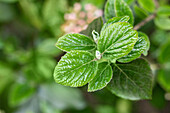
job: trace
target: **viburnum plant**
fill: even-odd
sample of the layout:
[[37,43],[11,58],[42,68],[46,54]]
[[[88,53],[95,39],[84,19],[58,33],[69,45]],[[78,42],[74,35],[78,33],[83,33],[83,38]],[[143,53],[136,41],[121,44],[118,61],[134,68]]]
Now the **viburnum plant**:
[[108,0],[106,4],[105,11],[105,18],[106,22],[105,23],[101,17],[96,19],[90,24],[86,30],[79,33],[67,34],[59,38],[58,42],[55,44],[58,48],[66,52],[67,52],[61,59],[58,63],[55,69],[54,74],[54,78],[56,82],[62,85],[74,87],[80,87],[88,84],[88,92],[93,92],[102,89],[106,87],[113,93],[118,96],[123,98],[133,100],[146,99],[150,99],[152,94],[152,84],[153,78],[149,63],[143,58],[139,58],[142,54],[146,56],[150,46],[149,40],[146,34],[137,31],[133,29],[134,18],[131,10],[127,3],[122,0]]

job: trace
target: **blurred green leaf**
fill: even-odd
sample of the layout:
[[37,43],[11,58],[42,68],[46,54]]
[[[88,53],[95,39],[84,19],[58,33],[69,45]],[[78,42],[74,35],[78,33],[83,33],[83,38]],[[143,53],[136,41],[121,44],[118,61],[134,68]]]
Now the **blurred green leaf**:
[[80,34],[83,34],[87,36],[92,38],[93,37],[92,34],[93,29],[94,30],[100,34],[101,29],[103,25],[103,21],[102,17],[100,17],[94,20],[88,25],[87,29],[80,32]]
[[70,108],[79,109],[79,110],[84,108],[86,105],[83,98],[81,93],[78,89],[74,88],[67,87],[56,84],[45,84],[41,86],[39,92],[39,96],[41,99],[42,100],[46,102],[47,104],[56,109],[58,109],[62,110]]
[[131,100],[149,99],[151,99],[152,93],[152,83],[153,79],[152,72],[149,65],[147,61],[143,59],[138,59],[126,64],[113,64],[113,78],[109,84],[108,83],[108,88],[111,92],[120,97],[123,98]]
[[154,0],[138,0],[139,5],[146,10],[150,12],[154,12],[155,8]]
[[11,5],[10,4],[0,3],[0,22],[7,22],[12,20],[13,18],[14,20],[15,15],[15,11]]
[[158,58],[160,63],[166,63],[170,62],[170,48],[169,50],[170,46],[170,41],[168,41],[160,47],[159,57]]
[[17,2],[19,0],[0,0],[0,2],[13,3]]
[[68,7],[67,4],[66,0],[46,0],[43,7],[43,19],[45,24],[46,22],[46,24],[51,30],[55,37],[56,36],[60,36],[62,32],[61,33],[60,26],[64,21],[64,14],[67,10],[66,6],[67,7]]
[[38,48],[38,52],[41,54],[49,56],[56,56],[62,53],[62,51],[56,48],[55,43],[56,45],[57,39],[45,39],[45,40],[40,43],[39,42]]
[[128,5],[127,3],[122,0],[115,0],[114,3],[114,7],[116,16],[120,17],[121,16],[129,16],[130,18],[129,23],[133,25],[134,21],[134,19],[132,11]]
[[29,19],[30,23],[38,29],[41,30],[43,26],[43,22],[40,16],[38,7],[37,6],[33,1],[29,0],[19,0],[19,3],[26,17]]
[[159,70],[158,74],[157,79],[159,83],[163,88],[164,89],[168,92],[170,91],[170,81],[169,83],[170,79],[170,75],[169,77],[170,70],[170,66],[169,64],[169,68],[165,69],[167,68]]
[[104,14],[106,21],[107,21],[112,18],[116,16],[114,8],[114,1],[116,0],[107,0],[106,4],[105,5]]
[[118,99],[116,105],[116,109],[117,113],[132,113],[132,105],[131,101],[123,99]]
[[161,29],[166,30],[170,30],[170,21],[169,17],[165,17],[161,16],[162,17],[156,17],[154,20],[155,23],[157,27],[159,27]]
[[160,6],[158,9],[157,14],[160,16],[170,16],[170,6]]
[[103,5],[105,0],[81,0],[82,4],[89,4],[90,3],[98,7],[99,8],[103,8]]
[[136,16],[137,16],[141,19],[145,19],[148,15],[146,11],[136,5],[134,5],[134,9]]
[[11,88],[9,98],[9,102],[10,106],[13,106],[11,107],[16,106],[17,106],[22,104],[29,100],[34,93],[35,89],[26,84],[19,84],[18,83],[14,84]]
[[43,113],[63,113],[61,111],[50,105],[49,106],[49,102],[48,104],[47,102],[42,100],[42,102],[40,104],[40,108],[42,112]]
[[101,106],[97,106],[96,111],[96,113],[117,113],[114,107],[110,105],[111,106],[107,105],[99,105]]
[[0,95],[2,92],[6,87],[8,85],[13,81],[14,77],[14,72],[13,71],[7,64],[0,61]]

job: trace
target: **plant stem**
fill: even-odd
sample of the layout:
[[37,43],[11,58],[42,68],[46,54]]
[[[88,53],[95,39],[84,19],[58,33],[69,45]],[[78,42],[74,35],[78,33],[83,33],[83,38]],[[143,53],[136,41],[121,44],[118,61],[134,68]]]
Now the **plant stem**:
[[134,30],[137,30],[143,26],[147,23],[152,20],[156,17],[156,13],[154,13],[148,17],[141,22],[139,23],[135,26],[134,25]]
[[159,8],[159,4],[157,0],[154,0],[154,1],[156,8],[155,12],[151,15],[145,19],[143,21],[139,23],[135,26],[134,25],[134,30],[137,30],[143,26],[147,23],[152,20],[156,17],[157,9]]

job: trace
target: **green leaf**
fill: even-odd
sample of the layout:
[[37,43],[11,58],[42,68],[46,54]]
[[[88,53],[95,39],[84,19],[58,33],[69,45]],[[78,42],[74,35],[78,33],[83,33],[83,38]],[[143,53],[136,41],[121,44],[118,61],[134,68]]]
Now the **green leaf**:
[[141,56],[141,55],[146,49],[146,44],[147,44],[144,37],[139,37],[138,40],[135,45],[131,52],[127,55],[122,57],[116,61],[119,61],[117,62],[125,63],[130,62]]
[[101,30],[102,32],[104,30],[110,25],[117,22],[128,22],[129,18],[129,16],[124,16],[120,17],[113,17],[113,18],[108,20],[107,23],[104,24]]
[[148,15],[146,11],[136,5],[134,7],[135,14],[141,19],[145,19]]
[[92,80],[95,75],[96,74],[98,65],[97,62],[92,54],[88,52],[82,51],[72,51],[65,54],[59,62],[55,69],[54,74],[54,78],[57,83],[67,86],[76,87],[82,86],[86,84]]
[[[16,13],[14,7],[11,6],[11,4],[1,3],[0,4],[0,21],[1,23],[11,21],[13,19],[14,19]],[[4,0],[4,1],[5,1],[6,0]]]
[[133,25],[134,21],[134,19],[132,11],[128,5],[127,3],[122,0],[115,0],[114,3],[115,12],[116,16],[120,17],[121,16],[129,16],[130,18],[129,23]]
[[149,38],[146,34],[142,32],[138,32],[138,36],[144,38],[145,40],[146,47],[143,53],[146,57],[150,48],[150,42]]
[[[170,41],[168,41],[160,47],[160,51],[159,54],[158,59],[160,63],[166,63],[170,62],[170,48],[169,50],[170,46]],[[169,37],[168,36],[168,38],[169,38]]]
[[91,50],[95,49],[96,46],[94,41],[86,36],[81,34],[77,34],[75,33],[73,34],[67,34],[63,36],[60,38],[59,39],[57,42],[56,46],[60,49],[64,51],[79,50]]
[[[66,109],[76,109],[80,110],[85,108],[86,106],[85,100],[84,100],[82,92],[77,88],[66,87],[58,84],[52,83],[46,83],[48,84],[44,84],[40,86],[39,90],[38,95],[40,99],[39,103],[40,103],[44,102],[43,103],[50,106],[50,107],[54,108],[55,111],[58,109],[62,111]],[[50,113],[55,113],[57,112],[47,112]],[[48,108],[49,110],[49,107]]]
[[107,21],[112,18],[115,17],[116,13],[115,15],[114,6],[114,0],[107,0],[106,4],[105,5],[104,14],[106,21]]
[[102,17],[100,17],[94,20],[88,25],[87,29],[80,32],[80,33],[85,35],[91,38],[93,37],[92,34],[93,29],[94,30],[100,34],[101,29],[103,25],[103,21]]
[[1,94],[4,90],[6,87],[7,89],[7,86],[13,82],[14,78],[14,74],[13,70],[9,67],[10,66],[6,64],[8,63],[0,61],[0,96]]
[[170,16],[170,6],[160,6],[158,9],[157,14],[160,16]]
[[162,69],[160,70],[159,70],[158,74],[157,79],[159,83],[166,91],[170,91],[170,81],[169,83],[170,79],[170,75],[169,77],[170,69]]
[[93,79],[93,80],[89,82],[88,87],[88,91],[91,92],[96,91],[102,89],[107,86],[107,85],[110,81],[112,77],[112,73],[113,75],[112,71],[112,67],[111,67],[109,62],[103,62],[98,64],[98,69],[97,73]]
[[26,84],[18,84],[18,83],[14,85],[11,89],[9,95],[10,93],[9,98],[9,103],[11,106],[15,106],[20,105],[24,103],[29,99],[30,99],[33,94],[35,90],[33,88]]
[[113,73],[114,77],[110,83],[108,85],[108,89],[113,93],[116,95],[125,99],[134,100],[147,99],[151,99],[152,91],[152,80],[153,82],[152,72],[148,63],[148,62],[143,59],[138,59],[134,61],[126,64],[113,64]]
[[146,10],[150,12],[154,12],[155,8],[154,0],[138,0],[139,5]]
[[17,2],[19,0],[0,0],[0,2],[13,3]]
[[126,3],[130,5],[131,4],[136,0],[124,0]]
[[50,30],[56,38],[57,37],[58,37],[62,35],[62,32],[60,28],[61,24],[65,23],[64,22],[64,14],[67,10],[66,6],[67,7],[68,7],[67,4],[67,0],[45,0],[42,10],[43,18],[44,22],[49,28],[46,29],[50,29]]
[[104,58],[111,59],[117,59],[126,55],[132,50],[135,44],[138,39],[138,35],[137,31],[136,31],[132,29],[133,27],[129,23],[123,22],[117,22],[119,23],[115,23],[106,28],[104,31],[101,31],[100,37],[98,41],[98,49],[103,56]]
[[170,30],[170,21],[169,17],[159,16],[161,17],[157,16],[154,20],[155,23],[157,27],[159,27],[161,29],[166,30]]

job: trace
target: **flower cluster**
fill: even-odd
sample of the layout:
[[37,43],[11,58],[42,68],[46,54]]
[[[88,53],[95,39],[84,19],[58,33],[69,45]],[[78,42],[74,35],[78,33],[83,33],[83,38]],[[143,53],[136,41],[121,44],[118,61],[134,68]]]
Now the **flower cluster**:
[[80,3],[75,3],[73,8],[71,12],[72,13],[66,13],[64,17],[66,22],[61,26],[61,29],[66,33],[77,33],[81,31],[86,29],[89,23],[90,23],[96,18],[102,16],[103,12],[103,11],[99,9],[95,6],[91,4],[87,4],[83,7]]

